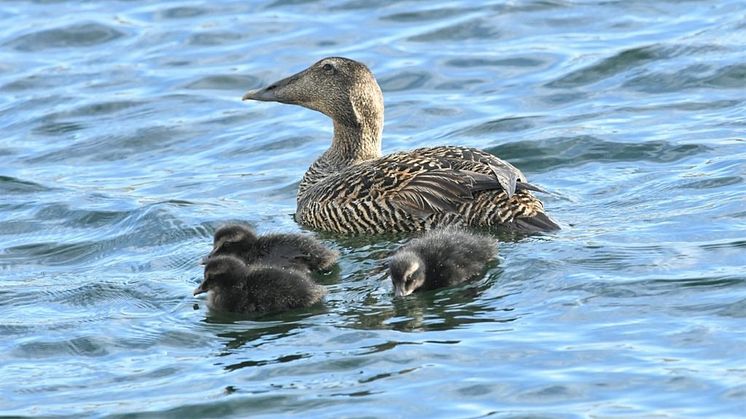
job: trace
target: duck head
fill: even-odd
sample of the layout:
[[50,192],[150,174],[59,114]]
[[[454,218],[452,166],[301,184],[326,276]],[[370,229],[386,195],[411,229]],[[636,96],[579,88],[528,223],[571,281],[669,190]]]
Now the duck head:
[[247,268],[244,262],[237,258],[232,256],[216,256],[207,260],[204,271],[204,278],[198,287],[194,289],[193,294],[195,296],[209,291],[216,288],[229,288],[237,285],[246,278]]
[[383,124],[383,96],[379,86],[370,70],[362,63],[344,57],[327,57],[298,73],[273,83],[266,87],[250,91],[243,96],[242,100],[271,101],[298,105],[321,112],[333,119],[337,123],[353,127],[366,126],[373,126],[380,131]]
[[389,269],[391,278],[393,283],[395,296],[399,297],[409,295],[423,285],[425,281],[425,267],[424,263],[420,257],[414,253],[409,251],[396,252],[389,261]]
[[232,224],[218,228],[214,234],[213,244],[213,248],[209,255],[203,259],[203,265],[209,259],[215,256],[229,254],[238,255],[247,252],[256,241],[257,237],[255,233],[249,226],[238,224]]

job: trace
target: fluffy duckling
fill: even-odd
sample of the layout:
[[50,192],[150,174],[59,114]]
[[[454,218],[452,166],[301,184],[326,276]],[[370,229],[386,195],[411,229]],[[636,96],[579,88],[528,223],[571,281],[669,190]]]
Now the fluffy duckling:
[[239,313],[267,312],[280,311],[311,306],[321,300],[326,293],[326,289],[310,280],[306,275],[291,269],[284,269],[263,265],[247,265],[237,257],[225,255],[210,258],[205,265],[204,280],[194,291],[193,296],[209,292],[207,304],[211,309]]
[[420,290],[429,290],[458,284],[482,274],[488,261],[494,259],[497,251],[497,238],[473,234],[452,227],[431,231],[401,247],[392,255],[389,261],[389,271],[394,286],[395,296],[405,296]]
[[249,226],[240,224],[231,224],[220,227],[215,233],[214,238],[213,249],[203,262],[204,264],[210,258],[221,255],[232,255],[238,257],[247,264],[259,263],[282,268],[290,268],[305,271],[324,271],[329,269],[336,263],[338,256],[337,252],[330,250],[317,240],[309,236],[298,234],[271,234],[259,237]]

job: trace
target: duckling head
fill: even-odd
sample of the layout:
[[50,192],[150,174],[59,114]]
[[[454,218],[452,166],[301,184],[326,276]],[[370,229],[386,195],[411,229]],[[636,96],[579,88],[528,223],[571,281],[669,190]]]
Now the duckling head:
[[217,255],[230,254],[240,254],[250,249],[257,239],[255,232],[249,227],[245,225],[236,224],[233,224],[220,227],[215,233],[213,241],[213,249],[203,262]]
[[363,64],[351,59],[340,57],[327,57],[317,62],[303,71],[271,84],[267,87],[250,91],[243,96],[242,100],[271,101],[298,105],[318,111],[330,117],[337,123],[352,127],[371,126],[382,129],[383,113],[383,96],[379,86],[370,70]]
[[415,253],[408,251],[397,252],[390,260],[389,265],[390,275],[393,283],[395,296],[399,297],[409,295],[424,284],[425,280],[425,265],[422,259]]
[[247,266],[239,259],[232,256],[215,256],[207,260],[204,271],[204,278],[198,287],[194,289],[193,294],[195,296],[209,291],[216,288],[230,288],[236,285],[246,278]]

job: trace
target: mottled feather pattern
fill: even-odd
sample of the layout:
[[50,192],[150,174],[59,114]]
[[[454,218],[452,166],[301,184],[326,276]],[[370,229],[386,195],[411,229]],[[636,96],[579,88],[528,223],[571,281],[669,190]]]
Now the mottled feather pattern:
[[302,195],[311,187],[315,185],[325,178],[334,173],[336,168],[331,166],[328,160],[319,158],[309,168],[304,175],[299,185],[298,192],[298,196]]
[[476,149],[461,147],[433,147],[391,154],[378,159],[353,165],[342,171],[322,177],[323,182],[306,187],[304,193],[299,194],[297,217],[300,223],[317,229],[351,233],[382,233],[394,229],[398,231],[417,231],[440,225],[496,226],[513,222],[515,218],[531,217],[544,210],[542,204],[526,189],[516,188],[516,182],[524,182],[525,178],[518,169],[490,154]]

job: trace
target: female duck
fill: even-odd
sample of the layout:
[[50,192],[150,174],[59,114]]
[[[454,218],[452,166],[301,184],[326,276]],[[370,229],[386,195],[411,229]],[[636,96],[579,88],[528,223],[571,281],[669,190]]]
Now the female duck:
[[543,204],[529,191],[539,189],[527,183],[524,175],[510,164],[486,152],[472,148],[453,146],[428,147],[381,156],[381,142],[383,123],[383,95],[374,77],[365,65],[347,58],[329,56],[296,74],[260,89],[247,92],[242,100],[272,101],[303,106],[323,113],[333,119],[334,135],[330,148],[310,166],[300,184],[297,199],[296,219],[300,224],[320,230],[358,234],[413,231],[454,224],[498,228],[524,232],[551,231],[560,227],[544,213]]

